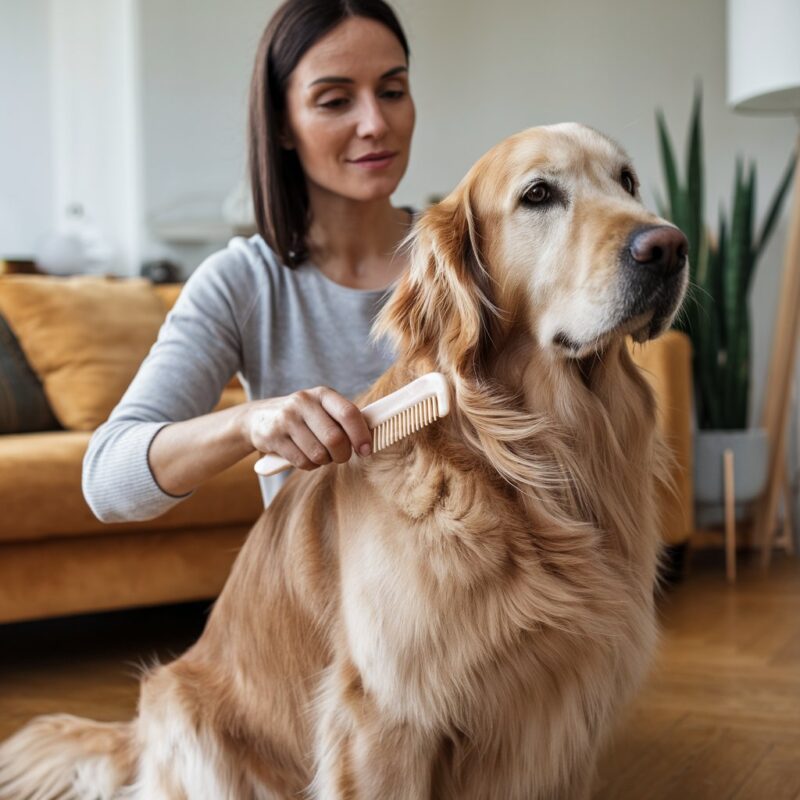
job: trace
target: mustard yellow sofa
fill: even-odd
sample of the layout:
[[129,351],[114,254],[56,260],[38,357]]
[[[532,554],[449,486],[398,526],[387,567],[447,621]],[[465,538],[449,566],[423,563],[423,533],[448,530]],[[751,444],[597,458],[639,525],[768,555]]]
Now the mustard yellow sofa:
[[[81,464],[91,434],[91,417],[81,405],[77,428],[0,436],[0,623],[94,611],[211,598],[220,590],[243,539],[263,508],[251,457],[224,472],[161,518],[146,522],[103,524],[95,519],[82,497]],[[660,423],[676,455],[675,481],[679,497],[663,498],[664,538],[669,545],[685,543],[692,529],[689,345],[685,336],[671,332],[661,339],[635,351],[634,356],[651,380],[659,397]],[[39,292],[41,283],[14,283],[12,302],[5,298],[0,277],[0,313],[9,312],[21,331],[30,328],[19,339],[43,373],[48,396],[56,400],[64,420],[76,411],[62,408],[65,394],[76,391],[74,381],[53,385],[52,380],[64,380],[64,360],[74,360],[75,339],[59,364],[53,353],[62,338],[58,315],[64,311],[64,291],[54,300],[45,286],[46,307],[35,320],[18,313],[28,294]],[[176,297],[180,286],[136,287],[139,298],[150,309],[151,317],[163,316]],[[221,398],[224,405],[245,400],[242,387],[230,386]],[[114,335],[96,335],[93,348],[111,348]],[[97,288],[88,281],[89,289],[78,283],[64,284],[81,297]],[[157,315],[145,292],[152,292],[162,304]],[[158,320],[150,318],[150,338],[154,338]],[[149,347],[146,336],[136,358]],[[92,382],[83,375],[80,392]],[[35,336],[42,338],[37,354]]]

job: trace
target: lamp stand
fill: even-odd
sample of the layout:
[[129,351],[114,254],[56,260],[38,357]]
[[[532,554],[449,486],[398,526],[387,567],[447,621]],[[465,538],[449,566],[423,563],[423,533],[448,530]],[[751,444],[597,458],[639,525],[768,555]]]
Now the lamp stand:
[[[800,335],[800,163],[797,163],[794,174],[792,208],[785,256],[779,306],[772,343],[772,353],[764,403],[763,422],[769,441],[769,469],[766,489],[756,504],[754,519],[755,542],[760,543],[762,548],[761,559],[764,568],[768,567],[772,552],[778,504],[783,489],[786,470],[786,440],[791,406],[792,386],[797,355],[798,339]],[[795,151],[800,155],[800,134]]]

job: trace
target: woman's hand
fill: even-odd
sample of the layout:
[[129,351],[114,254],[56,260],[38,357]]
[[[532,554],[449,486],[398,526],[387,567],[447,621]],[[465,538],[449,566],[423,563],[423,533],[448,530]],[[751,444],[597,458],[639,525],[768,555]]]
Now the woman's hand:
[[371,453],[371,433],[359,408],[345,397],[328,387],[318,387],[299,391],[287,396],[250,402],[243,407],[242,434],[256,450],[281,456],[299,469],[310,470],[332,462],[341,463],[348,461],[354,448],[362,456]]

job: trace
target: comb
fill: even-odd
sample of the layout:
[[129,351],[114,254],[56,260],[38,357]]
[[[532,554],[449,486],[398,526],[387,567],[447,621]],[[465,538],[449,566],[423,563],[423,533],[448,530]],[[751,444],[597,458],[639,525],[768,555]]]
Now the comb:
[[[430,372],[418,378],[394,392],[364,407],[362,413],[372,433],[372,454],[388,447],[449,413],[450,407],[450,391],[446,378],[439,372]],[[291,463],[276,455],[268,454],[259,459],[254,466],[255,471],[262,476],[274,475],[292,467]]]

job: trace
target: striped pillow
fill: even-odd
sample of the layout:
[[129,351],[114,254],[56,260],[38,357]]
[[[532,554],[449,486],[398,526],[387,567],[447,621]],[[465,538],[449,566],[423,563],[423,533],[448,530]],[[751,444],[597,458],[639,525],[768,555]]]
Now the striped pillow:
[[47,400],[41,382],[28,363],[16,337],[4,318],[0,315],[0,434],[9,434],[51,430],[59,427]]

